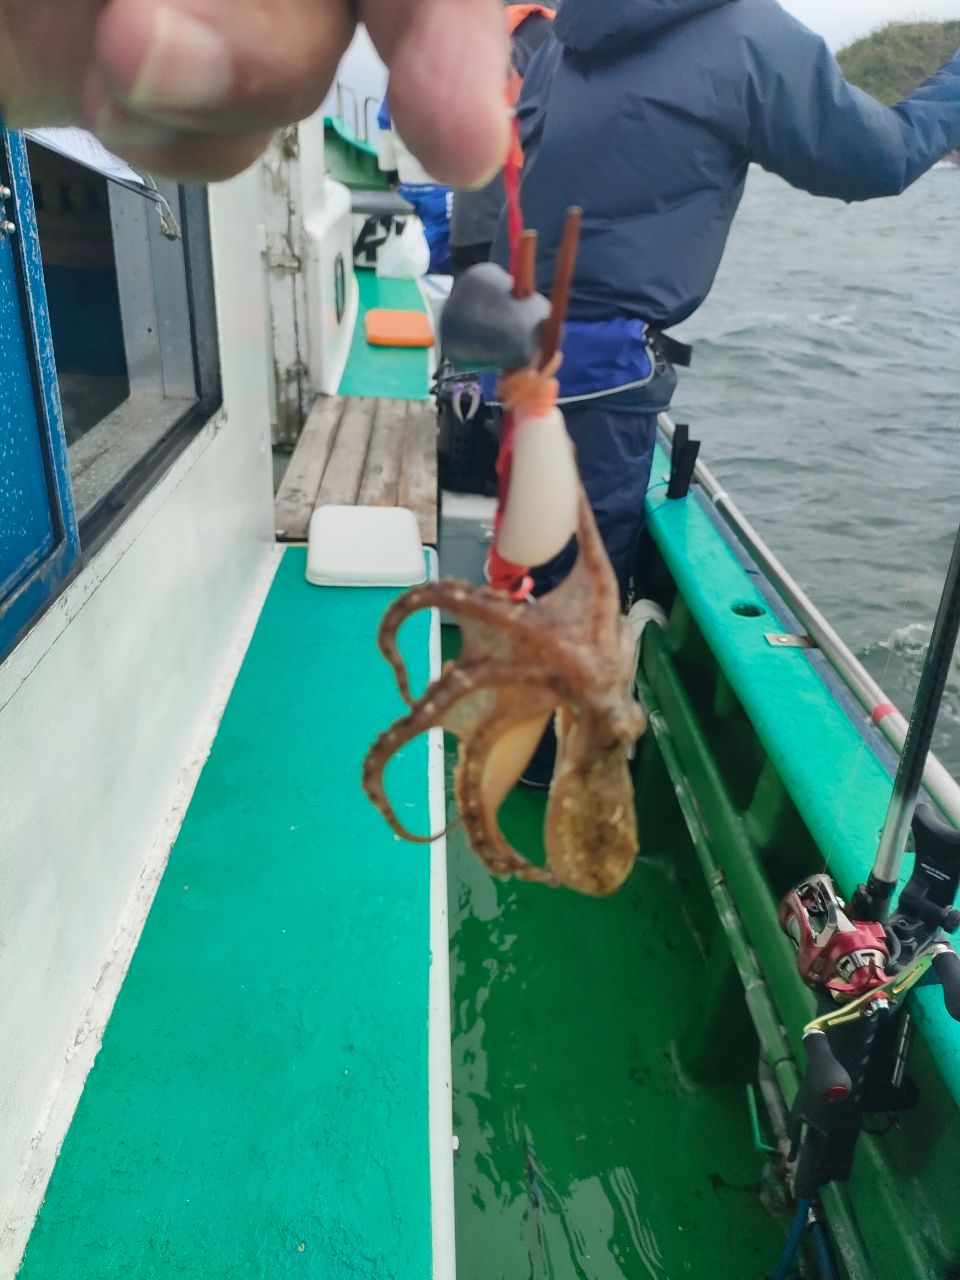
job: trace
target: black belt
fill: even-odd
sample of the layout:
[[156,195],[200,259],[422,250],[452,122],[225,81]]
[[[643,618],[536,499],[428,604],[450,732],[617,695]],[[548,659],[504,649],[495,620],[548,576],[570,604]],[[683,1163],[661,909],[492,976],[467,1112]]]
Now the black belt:
[[647,334],[653,349],[659,359],[666,361],[675,366],[686,368],[691,366],[693,354],[693,346],[683,343],[648,325]]

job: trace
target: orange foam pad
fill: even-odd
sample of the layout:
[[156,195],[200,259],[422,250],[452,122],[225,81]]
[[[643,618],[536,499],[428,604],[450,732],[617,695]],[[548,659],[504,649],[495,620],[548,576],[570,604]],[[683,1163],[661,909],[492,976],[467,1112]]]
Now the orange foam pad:
[[427,348],[433,345],[434,337],[429,318],[421,312],[380,309],[368,311],[365,321],[367,343],[379,346],[411,348]]

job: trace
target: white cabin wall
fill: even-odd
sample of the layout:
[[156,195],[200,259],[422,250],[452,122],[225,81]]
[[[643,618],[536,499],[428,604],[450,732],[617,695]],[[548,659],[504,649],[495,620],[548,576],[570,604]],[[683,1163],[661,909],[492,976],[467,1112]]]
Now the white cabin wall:
[[353,269],[354,219],[349,191],[326,174],[323,114],[317,113],[298,125],[279,131],[266,155],[263,167],[265,281],[273,368],[271,384],[272,438],[275,444],[294,446],[317,394],[336,395],[348,358],[359,307],[359,291]]
[[207,425],[111,540],[0,668],[0,1277],[12,1277],[95,1050],[175,831],[168,817],[184,787],[185,767],[208,749],[215,723],[215,690],[257,590],[262,590],[274,561],[269,387],[261,255],[261,175],[257,169],[210,193],[225,410]]

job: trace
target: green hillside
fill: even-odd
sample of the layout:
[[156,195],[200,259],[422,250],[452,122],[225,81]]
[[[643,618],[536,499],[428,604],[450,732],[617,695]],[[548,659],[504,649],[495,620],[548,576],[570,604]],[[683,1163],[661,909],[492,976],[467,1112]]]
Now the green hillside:
[[897,22],[887,24],[868,36],[852,44],[837,56],[846,78],[884,102],[894,103],[911,92],[916,86],[950,60],[960,46],[960,19],[944,22]]

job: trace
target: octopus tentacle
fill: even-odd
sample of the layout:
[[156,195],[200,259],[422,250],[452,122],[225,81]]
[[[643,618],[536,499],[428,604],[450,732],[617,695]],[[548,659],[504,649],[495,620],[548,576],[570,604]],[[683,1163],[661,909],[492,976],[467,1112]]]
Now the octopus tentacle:
[[364,762],[362,780],[363,790],[397,835],[411,843],[430,844],[441,838],[452,829],[452,823],[435,835],[421,835],[410,832],[399,819],[385,792],[383,779],[386,768],[393,756],[408,743],[421,734],[441,725],[459,703],[485,689],[544,684],[549,688],[550,678],[539,666],[507,666],[500,662],[492,661],[475,668],[471,679],[451,679],[460,673],[449,672],[431,684],[420,698],[412,704],[410,711],[379,736],[369,751]]
[[[409,706],[413,703],[406,666],[397,642],[399,629],[407,618],[422,610],[435,607],[447,611],[464,626],[464,658],[468,651],[478,650],[484,654],[483,660],[490,657],[480,640],[470,638],[470,623],[479,623],[509,637],[518,645],[532,650],[527,656],[542,661],[548,657],[555,667],[556,637],[545,631],[537,610],[490,588],[474,588],[464,581],[446,579],[415,588],[394,602],[386,612],[380,626],[378,640],[381,651],[394,673],[401,696]],[[581,662],[572,662],[564,655],[559,655],[565,675],[582,679]]]
[[[507,842],[496,820],[499,803],[491,813],[490,799],[484,792],[484,780],[487,761],[494,746],[507,731],[518,724],[518,713],[510,708],[493,712],[481,725],[468,742],[462,745],[460,758],[455,774],[455,785],[458,808],[473,849],[492,873],[499,876],[514,874],[522,879],[554,886],[559,882],[549,867],[541,868],[534,865]],[[549,710],[543,718],[545,727],[550,715]]]
[[[592,640],[599,640],[598,629],[604,631],[620,613],[620,594],[618,585],[601,539],[595,518],[585,493],[581,490],[577,536],[578,550],[577,558],[567,578],[539,601],[553,615],[570,617],[573,631],[582,633],[584,627],[588,628]],[[589,610],[582,607],[589,599]]]
[[[591,508],[581,488],[578,522],[578,556],[569,577],[558,587],[532,604],[513,602],[506,594],[452,580],[425,584],[397,600],[386,613],[379,635],[380,648],[394,673],[409,712],[371,748],[364,769],[364,790],[399,836],[423,844],[439,838],[408,833],[390,805],[383,784],[384,769],[398,749],[420,733],[439,724],[461,740],[454,782],[458,807],[472,847],[494,874],[568,887],[593,896],[612,893],[625,881],[637,853],[636,811],[625,749],[643,729],[643,715],[631,698],[633,642],[621,613],[619,587],[601,542]],[[558,726],[558,754],[545,817],[546,868],[533,865],[506,841],[497,818],[506,793],[516,782],[552,713]],[[462,626],[462,652],[416,700],[398,644],[398,629],[409,615],[432,606],[447,609]]]
[[401,696],[408,705],[413,705],[408,672],[398,644],[398,631],[407,618],[420,611],[434,607],[489,623],[498,628],[502,628],[507,612],[518,607],[506,597],[487,589],[477,590],[465,581],[446,579],[439,582],[427,583],[404,594],[389,607],[380,624],[378,642],[381,651],[394,673]]

